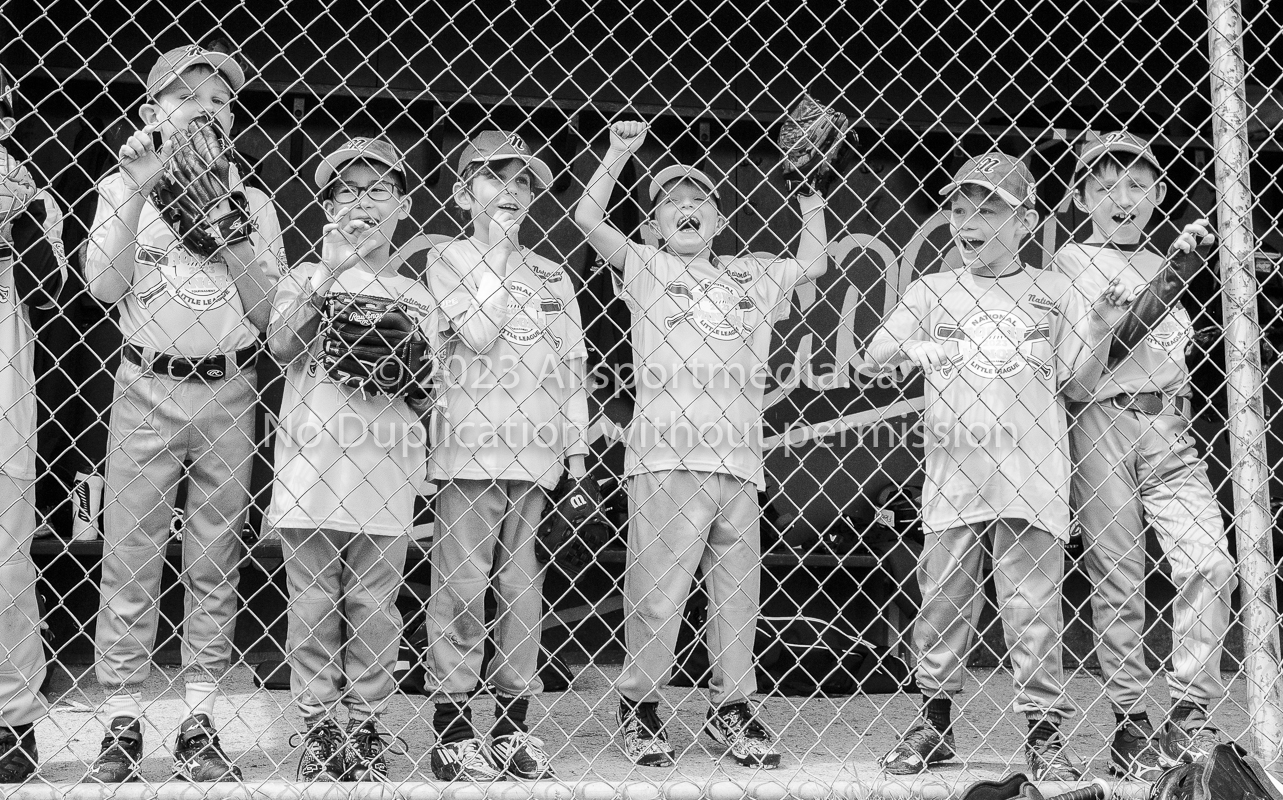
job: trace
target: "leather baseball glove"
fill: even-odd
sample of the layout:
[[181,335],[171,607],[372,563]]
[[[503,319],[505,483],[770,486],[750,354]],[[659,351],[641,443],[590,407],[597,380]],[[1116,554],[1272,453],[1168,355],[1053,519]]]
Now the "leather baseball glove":
[[597,482],[590,476],[575,478],[566,472],[555,488],[547,492],[548,498],[544,517],[536,536],[536,554],[541,565],[555,560],[569,576],[577,575],[596,560],[597,553],[615,536],[601,511],[603,502]]
[[848,140],[851,126],[846,115],[820,104],[808,95],[804,95],[797,105],[789,111],[783,122],[779,136],[779,143],[783,156],[781,168],[791,194],[809,194],[827,191],[839,173],[847,168],[854,152]]
[[413,402],[425,399],[432,372],[432,362],[427,341],[414,320],[393,301],[385,298],[348,294],[338,294],[328,297],[321,328],[323,338],[321,362],[333,380],[342,385],[359,389],[370,395],[404,396]]
[[12,238],[11,231],[13,220],[26,209],[36,194],[36,188],[33,179],[26,167],[10,155],[4,148],[0,147],[0,241],[11,244]]
[[153,190],[152,200],[164,220],[174,231],[189,251],[204,258],[210,258],[221,249],[249,238],[253,225],[246,198],[242,192],[232,191],[230,182],[231,146],[217,124],[206,116],[192,120],[187,129],[177,133],[164,177]]

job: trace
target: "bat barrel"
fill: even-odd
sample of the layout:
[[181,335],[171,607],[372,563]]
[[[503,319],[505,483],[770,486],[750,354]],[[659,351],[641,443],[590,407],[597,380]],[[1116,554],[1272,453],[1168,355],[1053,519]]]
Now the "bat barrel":
[[1089,786],[1053,796],[1046,800],[1109,800],[1111,794],[1108,785],[1100,780],[1096,780]]

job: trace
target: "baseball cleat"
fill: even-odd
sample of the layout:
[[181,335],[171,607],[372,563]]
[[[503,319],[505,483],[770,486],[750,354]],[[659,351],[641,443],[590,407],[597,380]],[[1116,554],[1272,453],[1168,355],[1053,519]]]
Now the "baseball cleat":
[[759,720],[748,702],[743,701],[708,710],[704,730],[713,740],[727,747],[727,751],[736,762],[744,766],[759,766],[770,770],[779,766],[781,755],[775,748],[775,737]]
[[143,740],[140,721],[134,717],[121,716],[113,719],[101,744],[101,750],[85,777],[84,782],[116,783],[137,781],[141,778],[138,773],[139,763],[142,758]]
[[38,762],[38,753],[36,743],[34,725],[27,725],[25,730],[20,736],[8,727],[0,728],[0,783],[5,784],[22,783],[36,771]]
[[347,770],[344,758],[344,735],[333,720],[327,717],[314,724],[304,736],[303,749],[297,769],[297,776],[299,780],[311,782],[316,781],[342,781]]
[[955,758],[955,740],[952,731],[942,734],[929,724],[922,721],[905,733],[896,746],[879,761],[881,768],[889,774],[908,775],[926,772],[930,767],[949,762]]
[[1109,771],[1111,776],[1153,782],[1162,772],[1158,750],[1154,745],[1152,725],[1146,720],[1128,720],[1116,729],[1111,745],[1111,760]]
[[658,718],[657,703],[641,703],[634,709],[627,708],[621,701],[617,714],[622,749],[631,761],[641,766],[651,766],[662,767],[674,765],[675,752],[668,741],[664,727]]
[[527,732],[516,732],[495,737],[491,741],[491,754],[496,766],[509,777],[520,780],[556,780],[556,774],[551,763],[551,758],[543,748],[543,742]]
[[1084,771],[1083,766],[1074,759],[1062,734],[1058,731],[1045,739],[1025,741],[1025,753],[1030,781],[1071,782],[1080,780]]
[[1209,722],[1205,710],[1196,706],[1187,716],[1179,721],[1168,719],[1164,725],[1159,736],[1160,757],[1166,767],[1207,759],[1216,745],[1222,743],[1219,731]]
[[435,743],[430,751],[430,762],[432,771],[435,778],[442,781],[459,781],[488,782],[501,780],[504,776],[493,764],[482,741],[475,738],[449,744]]
[[196,714],[184,721],[180,727],[174,751],[174,775],[176,779],[194,782],[214,782],[237,781],[242,779],[241,771],[227,756],[221,747],[218,736],[209,717],[204,714]]

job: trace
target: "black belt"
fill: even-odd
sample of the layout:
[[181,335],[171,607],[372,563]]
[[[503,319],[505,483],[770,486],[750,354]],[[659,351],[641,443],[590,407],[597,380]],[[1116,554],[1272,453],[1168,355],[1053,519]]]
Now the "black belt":
[[1109,402],[1115,409],[1135,411],[1151,416],[1170,414],[1190,418],[1190,402],[1188,397],[1179,397],[1157,392],[1144,392],[1132,394],[1120,394],[1102,402]]
[[12,248],[5,244],[0,244],[0,259],[10,259],[14,257],[14,252]]
[[185,380],[198,377],[207,380],[221,380],[230,377],[230,373],[249,368],[255,363],[259,350],[258,344],[237,351],[231,356],[233,360],[233,369],[228,369],[228,355],[217,355],[195,360],[163,354],[157,354],[149,361],[145,359],[142,349],[130,343],[125,343],[123,352],[124,358],[155,374],[164,376],[177,380]]

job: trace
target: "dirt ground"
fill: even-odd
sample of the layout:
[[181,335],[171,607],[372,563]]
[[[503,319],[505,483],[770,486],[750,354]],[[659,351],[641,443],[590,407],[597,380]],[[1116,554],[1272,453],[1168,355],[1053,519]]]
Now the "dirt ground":
[[[666,696],[676,709],[667,729],[680,757],[675,768],[642,768],[628,763],[612,738],[615,699],[609,688],[619,666],[580,665],[572,691],[545,695],[531,705],[531,727],[553,755],[561,780],[573,786],[602,780],[616,787],[627,782],[655,783],[733,781],[743,784],[770,781],[814,795],[851,795],[851,784],[888,787],[875,762],[913,721],[917,700],[908,694],[820,698],[767,697],[761,700],[767,724],[779,735],[784,755],[780,769],[770,772],[744,768],[722,756],[701,729],[705,708],[704,691],[669,687]],[[1025,722],[998,709],[1011,701],[1010,675],[1002,671],[975,670],[970,677],[968,694],[959,699],[955,727],[961,759],[919,782],[913,794],[952,795],[974,780],[999,777],[1023,767],[1021,748]],[[254,689],[250,668],[240,665],[231,674],[216,712],[224,747],[244,770],[246,781],[293,780],[296,768],[298,719],[287,692]],[[77,782],[97,752],[102,732],[93,713],[102,693],[88,672],[72,685],[63,685],[64,696],[38,728],[42,780],[58,784]],[[173,669],[154,670],[146,689],[161,697],[148,708],[143,771],[147,782],[165,782],[171,770],[170,750],[183,705]],[[1090,764],[1091,777],[1106,777],[1112,715],[1100,695],[1099,678],[1081,673],[1071,680],[1070,695],[1087,708],[1071,722],[1071,747]],[[429,725],[431,707],[424,697],[397,697],[384,716],[386,726],[405,741],[406,755],[391,758],[392,779],[412,783],[431,779],[425,754],[432,740]],[[1246,700],[1241,680],[1216,714],[1218,722],[1230,737],[1243,738],[1246,725]],[[492,718],[491,703],[475,701],[474,718],[483,726]],[[1144,787],[1131,784],[1122,796],[1141,797]],[[1155,708],[1161,707],[1161,683],[1151,688]],[[873,796],[906,796],[904,792],[873,790]],[[201,796],[196,786],[188,786],[184,796]],[[46,786],[44,792],[61,792],[69,787]]]

